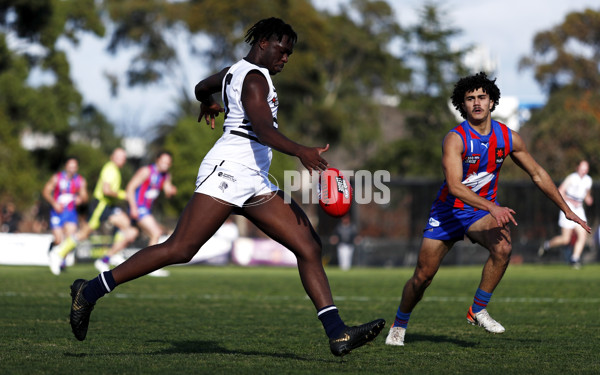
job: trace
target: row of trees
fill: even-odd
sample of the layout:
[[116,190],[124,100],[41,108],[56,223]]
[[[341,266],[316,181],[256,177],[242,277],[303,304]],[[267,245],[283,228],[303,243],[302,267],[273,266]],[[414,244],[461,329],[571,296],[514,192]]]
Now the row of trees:
[[[186,1],[104,0],[22,0],[0,3],[0,176],[0,200],[12,199],[22,206],[36,199],[45,180],[60,167],[67,154],[80,157],[81,171],[92,183],[108,154],[119,144],[118,127],[108,122],[102,113],[84,103],[71,78],[68,61],[58,42],[65,39],[76,45],[84,32],[108,37],[110,54],[133,48],[137,53],[129,65],[125,82],[107,72],[115,96],[122,85],[152,85],[172,76],[180,61],[172,34],[184,30],[189,37],[189,47],[213,72],[239,59],[248,51],[243,41],[244,31],[258,19],[275,15],[292,23],[300,38],[285,73],[274,77],[281,99],[280,130],[305,144],[333,146],[327,158],[348,168],[388,169],[396,176],[439,176],[440,139],[456,122],[446,103],[455,81],[469,72],[462,62],[470,47],[458,50],[448,47],[460,31],[452,26],[442,6],[429,2],[420,9],[420,20],[413,26],[400,25],[387,1],[352,0],[336,14],[318,12],[309,0],[281,1],[259,0],[190,0]],[[594,143],[600,133],[600,9],[568,14],[563,23],[536,35],[531,56],[522,58],[522,68],[533,70],[536,78],[549,94],[549,102],[521,129],[533,152],[555,177],[564,175],[579,158],[588,158],[596,174],[600,159]],[[196,123],[198,104],[183,89],[177,112],[163,118],[148,154],[161,147],[174,153],[173,177],[181,192],[171,208],[178,212],[189,198],[200,159],[220,134]],[[19,142],[24,131],[53,134],[56,142],[52,148],[26,152]],[[281,178],[283,169],[299,168],[293,158],[279,154],[272,169],[276,178]],[[384,99],[391,97],[400,99],[391,119],[384,116]],[[31,82],[30,76],[36,72],[52,78],[39,85]],[[210,45],[199,45],[197,35],[208,37]],[[389,137],[391,127],[401,127],[397,137]]]

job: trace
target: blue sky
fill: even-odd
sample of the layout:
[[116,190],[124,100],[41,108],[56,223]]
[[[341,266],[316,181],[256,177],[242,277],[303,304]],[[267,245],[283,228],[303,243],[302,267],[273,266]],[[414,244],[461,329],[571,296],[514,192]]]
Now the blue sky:
[[[457,46],[479,45],[486,49],[497,63],[497,79],[503,96],[515,96],[522,102],[545,102],[545,97],[534,80],[532,70],[518,71],[519,59],[531,52],[533,36],[538,32],[549,29],[561,23],[569,12],[590,8],[600,10],[599,0],[481,0],[474,2],[449,0],[441,3],[453,25],[464,32],[452,42]],[[85,36],[77,47],[64,43],[64,48],[67,52],[71,63],[72,75],[86,102],[92,103],[104,111],[111,120],[126,132],[135,133],[154,125],[174,109],[174,101],[182,88],[193,94],[193,87],[202,78],[209,73],[198,58],[188,55],[185,48],[181,48],[182,65],[173,69],[173,76],[164,83],[147,88],[127,89],[123,86],[118,98],[112,98],[103,72],[107,71],[123,77],[131,53],[124,52],[112,57],[105,50],[108,40]],[[424,2],[419,0],[389,0],[401,24],[405,27],[415,24],[418,19],[418,10]],[[318,1],[318,8],[334,11],[342,0],[324,2]],[[183,45],[186,36],[176,35],[181,40]]]

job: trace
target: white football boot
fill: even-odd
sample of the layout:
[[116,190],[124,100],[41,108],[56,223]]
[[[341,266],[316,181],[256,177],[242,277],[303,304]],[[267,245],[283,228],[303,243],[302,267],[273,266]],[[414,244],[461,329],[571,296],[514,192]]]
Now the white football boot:
[[106,263],[101,259],[97,259],[94,263],[95,268],[101,273],[109,271],[110,269],[109,265]]
[[493,319],[489,314],[485,308],[479,312],[474,314],[472,311],[472,307],[470,307],[467,314],[467,320],[470,324],[483,327],[487,332],[499,334],[505,332],[505,328],[498,322]]
[[125,262],[126,259],[124,257],[121,253],[118,253],[110,257],[109,262],[110,265],[113,266],[118,266],[124,262]]
[[51,271],[54,275],[60,275],[61,271],[61,267],[63,260],[55,249],[52,249],[49,254],[49,267]]
[[402,327],[394,327],[394,326],[390,328],[388,335],[386,338],[385,343],[386,345],[399,346],[404,346],[404,340],[406,329]]
[[149,276],[156,277],[168,277],[170,274],[170,272],[166,270],[162,269],[158,269],[148,274]]

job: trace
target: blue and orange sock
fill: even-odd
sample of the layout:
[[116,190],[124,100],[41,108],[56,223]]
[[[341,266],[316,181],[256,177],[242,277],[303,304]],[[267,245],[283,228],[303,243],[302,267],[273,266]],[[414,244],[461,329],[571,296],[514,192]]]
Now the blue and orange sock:
[[478,288],[474,297],[473,303],[471,307],[471,311],[475,314],[486,308],[492,296],[492,293],[489,293],[482,290]]
[[319,319],[322,323],[327,335],[330,339],[340,337],[346,327],[346,326],[340,317],[337,307],[334,305],[330,305],[322,308],[318,310],[317,315]]
[[392,327],[401,327],[406,329],[410,318],[411,312],[407,313],[400,312],[400,308],[398,308],[396,316],[393,324]]
[[102,273],[101,273],[95,278],[89,281],[86,288],[84,289],[83,294],[84,298],[90,303],[94,303],[100,298],[106,294],[112,291],[116,287],[116,283],[112,275],[112,271],[107,271]]

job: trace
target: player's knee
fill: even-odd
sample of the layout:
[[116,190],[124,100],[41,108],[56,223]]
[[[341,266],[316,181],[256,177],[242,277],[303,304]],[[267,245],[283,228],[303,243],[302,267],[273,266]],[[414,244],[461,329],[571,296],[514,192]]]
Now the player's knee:
[[170,239],[165,242],[167,250],[168,248],[167,254],[170,264],[188,263],[198,251],[201,247],[194,241],[179,241]]
[[425,270],[416,270],[416,271],[410,281],[412,284],[414,289],[423,290],[427,288],[431,283],[436,272],[428,272]]
[[294,251],[296,256],[299,261],[312,262],[322,262],[322,248],[320,244],[321,243],[313,242],[309,245],[301,246],[298,250]]
[[162,229],[158,228],[154,228],[150,234],[151,239],[152,237],[157,243],[159,239],[163,234],[163,233]]
[[129,227],[127,231],[127,240],[130,241],[134,241],[137,237],[139,233],[139,230],[135,227]]
[[496,245],[491,253],[493,257],[499,260],[503,261],[507,261],[510,259],[512,251],[512,245],[509,243],[502,243],[497,246]]

